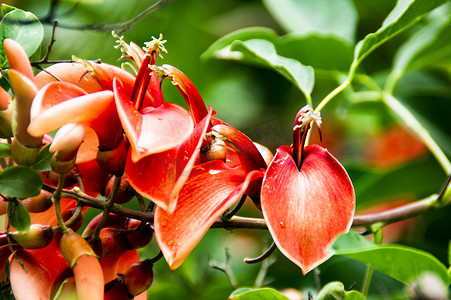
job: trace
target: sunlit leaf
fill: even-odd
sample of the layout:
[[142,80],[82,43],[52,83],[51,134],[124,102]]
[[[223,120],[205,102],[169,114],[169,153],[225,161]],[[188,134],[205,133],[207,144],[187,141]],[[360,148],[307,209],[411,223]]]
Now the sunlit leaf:
[[336,255],[346,256],[372,266],[377,270],[403,283],[408,284],[420,276],[423,272],[434,272],[444,283],[448,284],[450,279],[447,268],[435,257],[431,254],[421,250],[405,246],[390,244],[381,246],[369,245],[364,237],[356,237],[359,235],[353,232],[341,235],[333,245]]
[[42,181],[40,176],[32,169],[28,167],[22,166],[15,166],[4,169],[0,174],[0,193],[6,195],[10,197],[25,198],[33,197],[39,195],[42,185]]
[[282,26],[286,31],[298,33],[306,35],[309,34],[333,35],[342,39],[350,43],[354,42],[357,20],[357,14],[353,2],[348,0],[336,0],[332,1],[324,0],[305,0],[301,1],[291,0],[266,0],[262,1],[274,17]]
[[31,223],[31,220],[29,215],[27,211],[21,202],[20,202],[16,199],[10,199],[8,202],[7,211],[9,224],[15,228],[18,232],[24,233],[28,231]]
[[0,158],[10,157],[11,155],[11,148],[10,144],[2,143],[0,143]]
[[343,283],[339,282],[330,282],[322,288],[320,292],[317,297],[317,300],[334,300],[338,299],[349,300],[362,300],[366,298],[363,295],[356,291],[349,291],[349,292],[345,290]]
[[446,61],[451,57],[451,51],[443,51],[450,47],[448,42],[451,38],[451,26],[450,18],[443,16],[437,16],[436,18],[432,18],[432,22],[431,22],[416,32],[399,48],[394,57],[394,62],[392,72],[396,74],[396,76],[400,76],[408,69],[409,65],[415,64],[413,65],[421,66],[423,61],[423,65],[431,66],[433,62]]
[[276,50],[274,44],[265,40],[258,39],[254,39],[243,42],[237,41],[233,42],[230,50],[239,50],[240,52],[244,52],[248,55],[252,55],[256,62],[260,63],[267,67],[271,68],[276,71],[287,79],[292,82],[306,95],[310,95],[314,84],[314,72],[313,68],[309,66],[305,66],[298,61],[293,59],[278,55]]
[[405,0],[403,1],[399,1],[392,11],[384,21],[382,25],[376,32],[368,34],[367,36],[356,45],[354,57],[354,67],[360,64],[360,62],[379,46],[416,23],[425,15],[441,5],[449,1],[450,0]]
[[[43,39],[44,33],[43,27],[36,16],[29,12],[18,9],[8,12],[4,17],[0,23],[0,42],[7,38],[10,38],[15,40],[21,44],[28,56],[32,56],[39,47]],[[0,45],[0,67],[3,67],[7,65],[5,53],[3,47],[3,42]]]
[[256,39],[265,40],[273,44],[278,54],[285,57],[299,60],[302,64],[311,66],[316,70],[337,70],[347,72],[352,61],[352,50],[344,41],[332,36],[320,36],[316,35],[306,36],[302,36],[295,34],[291,34],[284,36],[278,36],[274,30],[262,27],[250,27],[235,31],[219,39],[214,43],[201,55],[201,59],[206,60],[212,58],[234,60],[252,63],[260,63],[255,60],[254,55],[247,55],[248,52],[232,51],[230,45],[235,41],[240,41],[245,42],[249,40]]
[[232,294],[229,298],[229,300],[257,300],[255,299],[262,300],[289,300],[289,298],[277,291],[273,289],[269,288],[265,288],[250,290],[244,288],[236,291],[232,293]]
[[31,167],[37,172],[43,172],[50,171],[51,167],[50,163],[53,153],[49,152],[50,144],[43,148],[42,148],[37,157],[35,161],[32,165]]

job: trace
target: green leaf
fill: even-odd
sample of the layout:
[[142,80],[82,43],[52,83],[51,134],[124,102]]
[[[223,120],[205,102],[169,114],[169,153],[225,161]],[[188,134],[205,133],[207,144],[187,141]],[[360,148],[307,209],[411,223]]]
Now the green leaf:
[[352,291],[346,292],[343,283],[339,282],[330,282],[323,287],[317,297],[317,300],[364,300],[365,298],[362,294],[356,291]]
[[228,297],[231,298],[232,298],[240,295],[246,292],[248,292],[254,290],[254,288],[247,287],[243,287],[243,288],[236,289],[236,290],[232,292],[232,294]]
[[[39,48],[44,36],[44,31],[42,25],[34,14],[19,9],[15,9],[6,14],[0,23],[0,42],[7,38],[13,39],[20,43],[29,57]],[[0,67],[5,67],[7,64],[6,57],[3,46],[3,41],[0,45]]]
[[36,171],[28,167],[22,166],[15,166],[4,169],[0,174],[0,193],[6,195],[10,197],[25,198],[33,197],[39,195],[42,187],[42,182],[41,178]]
[[357,14],[353,2],[349,0],[305,0],[301,1],[295,0],[264,0],[263,2],[272,15],[287,32],[292,32],[305,35],[315,34],[324,35],[332,35],[340,38],[351,44],[354,42],[357,20]]
[[[256,289],[245,291],[245,289],[240,289],[235,291],[229,298],[229,300],[257,300],[255,299],[262,300],[289,300],[289,298],[277,291],[273,289],[269,288],[263,288],[259,289]],[[239,291],[239,294],[235,293]]]
[[[438,16],[435,18],[431,18],[433,21],[414,33],[399,49],[395,54],[392,72],[397,79],[407,70],[409,66],[413,64],[417,67],[421,67],[422,64],[429,67],[436,62],[437,65],[441,61],[448,61],[451,56],[451,51],[445,49],[450,49],[450,46],[448,42],[451,38],[451,19],[447,16]],[[420,60],[422,56],[424,60]]]
[[[429,253],[424,251],[412,248],[406,246],[389,244],[390,245],[376,246],[374,245],[365,247],[366,242],[363,242],[363,238],[356,238],[357,233],[350,232],[341,236],[337,240],[341,240],[339,244],[335,242],[332,248],[335,249],[335,255],[346,256],[372,266],[379,271],[405,284],[409,284],[420,276],[426,272],[434,272],[444,283],[449,284],[449,274],[447,269],[439,260]],[[344,241],[349,238],[352,242],[353,246],[345,245]]]
[[239,41],[232,42],[231,50],[236,50],[245,53],[253,58],[257,62],[276,71],[287,79],[292,82],[309,98],[313,88],[314,82],[314,72],[313,68],[309,66],[305,66],[296,60],[278,55],[274,45],[270,42],[260,39],[254,39],[243,42]]
[[7,14],[9,12],[18,9],[14,7],[6,4],[1,4],[0,8],[1,10],[1,12],[3,16]]
[[49,152],[50,144],[49,144],[42,148],[37,157],[35,161],[32,165],[31,167],[37,172],[43,172],[50,171],[51,169],[51,164],[50,164],[53,153]]
[[31,224],[30,216],[24,206],[18,200],[13,198],[8,201],[7,210],[9,224],[15,228],[18,232],[24,233],[28,231]]
[[248,56],[244,52],[231,51],[230,46],[235,41],[240,41],[244,42],[249,40],[256,39],[266,40],[274,45],[278,54],[282,56],[298,60],[303,64],[312,66],[316,70],[321,70],[326,71],[335,70],[347,72],[352,61],[352,50],[346,43],[339,39],[329,36],[301,36],[293,34],[280,37],[273,30],[262,27],[252,27],[241,29],[233,32],[219,39],[208,48],[201,56],[202,61],[212,58],[235,60],[257,63],[252,55]]
[[353,66],[351,72],[356,69],[360,62],[379,46],[419,21],[424,16],[436,8],[449,1],[450,0],[399,0],[396,6],[384,21],[381,27],[374,33],[370,33],[356,45]]
[[0,158],[10,157],[11,155],[11,145],[9,144],[4,143],[0,143]]

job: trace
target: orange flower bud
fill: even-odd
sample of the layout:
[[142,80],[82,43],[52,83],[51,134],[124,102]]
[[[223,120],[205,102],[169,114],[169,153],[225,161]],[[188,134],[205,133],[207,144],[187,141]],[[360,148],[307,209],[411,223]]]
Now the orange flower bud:
[[124,283],[126,288],[130,295],[136,296],[144,292],[152,285],[153,279],[153,264],[150,259],[146,260],[132,264],[129,268],[124,275]]
[[[123,176],[121,179],[120,185],[116,198],[115,203],[120,204],[126,203],[128,202],[134,197],[135,193],[134,189],[131,186],[127,177]],[[104,197],[109,197],[110,194],[114,183],[115,179],[116,178],[112,177],[107,184],[103,192]]]
[[[150,227],[150,226],[145,225],[147,226],[142,226],[139,230],[131,232],[126,235],[128,243],[129,249],[136,249],[141,248],[149,244],[153,237],[153,231]],[[141,221],[134,219],[130,219],[128,225],[128,230],[132,230],[137,228],[141,223]]]
[[29,213],[38,213],[43,212],[50,208],[53,204],[52,199],[53,194],[49,192],[42,190],[41,189],[41,193],[37,196],[31,198],[23,199],[22,203]]
[[22,247],[26,249],[37,249],[42,248],[48,245],[51,241],[53,237],[53,232],[51,227],[47,225],[36,224],[32,224],[29,229],[26,233],[14,232],[11,233],[11,237]]

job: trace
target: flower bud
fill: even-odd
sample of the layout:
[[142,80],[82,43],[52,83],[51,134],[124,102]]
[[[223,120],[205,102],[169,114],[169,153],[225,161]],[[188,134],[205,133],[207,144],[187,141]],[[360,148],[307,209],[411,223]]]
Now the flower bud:
[[32,224],[29,229],[26,233],[15,232],[11,233],[11,237],[22,247],[26,249],[37,249],[42,248],[48,245],[51,241],[53,237],[53,232],[51,227],[47,225],[36,224]]
[[109,256],[117,252],[125,251],[127,246],[127,242],[123,230],[120,230],[112,228],[102,228],[99,235],[102,242],[103,253],[103,257]]
[[12,123],[11,125],[12,117],[12,109],[13,105],[10,105],[11,96],[2,88],[0,86],[0,138],[8,138],[13,136],[12,131]]
[[[124,176],[121,179],[120,186],[116,196],[115,203],[117,204],[121,204],[129,202],[134,196],[135,195],[135,191],[131,186],[129,182],[128,177]],[[108,198],[111,192],[115,179],[116,178],[112,177],[107,184],[103,192],[103,195]]]
[[44,190],[41,190],[41,193],[37,196],[29,198],[22,200],[22,203],[29,213],[38,213],[43,212],[49,209],[53,204],[52,198],[53,194]]
[[118,176],[122,176],[124,171],[126,158],[128,149],[128,143],[123,139],[119,145],[119,146],[113,149],[109,150],[104,150],[100,149],[97,153],[97,161],[100,167],[109,173]]
[[61,252],[63,256],[71,268],[73,268],[77,262],[80,257],[84,255],[96,256],[94,252],[85,239],[73,231],[74,230],[69,229],[69,231],[63,234],[60,243]]
[[141,223],[141,221],[134,219],[130,219],[128,225],[128,230],[134,230],[133,232],[129,233],[126,235],[128,243],[128,248],[131,249],[138,249],[143,247],[150,243],[153,237],[153,231],[150,226],[147,225],[143,226],[138,230],[136,230]]
[[138,295],[144,292],[152,285],[153,279],[153,264],[150,259],[146,259],[146,260],[132,264],[129,268],[124,275],[124,284],[129,294],[133,296],[133,297]]

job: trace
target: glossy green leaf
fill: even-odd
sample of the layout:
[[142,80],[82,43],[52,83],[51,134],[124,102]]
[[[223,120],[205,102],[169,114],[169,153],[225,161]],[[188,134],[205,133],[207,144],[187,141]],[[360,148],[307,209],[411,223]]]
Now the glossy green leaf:
[[[229,298],[229,300],[284,300],[289,300],[289,298],[277,291],[273,289],[269,288],[260,288],[262,289],[258,289],[248,290],[246,291],[243,289],[238,290],[233,293],[232,294]],[[239,291],[239,294],[236,294],[237,291]],[[240,292],[243,291],[242,293]]]
[[246,55],[250,56],[257,62],[276,71],[287,79],[295,84],[306,96],[311,94],[314,83],[314,69],[310,66],[305,66],[298,61],[293,59],[278,55],[274,45],[270,42],[260,39],[254,39],[252,40],[248,40],[244,42],[238,41],[233,42],[231,46],[231,50],[237,50],[246,53]]
[[18,232],[24,233],[28,231],[31,224],[30,216],[24,206],[16,199],[10,199],[10,201],[8,201],[7,210],[8,220],[10,225],[14,227]]
[[15,7],[5,4],[1,4],[0,8],[2,16],[6,15],[7,13],[16,9]]
[[306,35],[310,34],[329,35],[333,35],[342,39],[350,43],[354,42],[357,20],[357,14],[353,2],[349,0],[336,0],[332,1],[326,0],[305,0],[301,1],[293,0],[264,0],[263,2],[273,16],[286,31]]
[[10,144],[2,143],[0,143],[0,158],[10,157],[11,155],[11,148]]
[[450,279],[447,269],[439,260],[429,253],[421,250],[405,246],[391,244],[380,246],[370,245],[363,241],[363,237],[358,238],[356,232],[350,232],[339,237],[332,247],[335,251],[335,255],[346,256],[372,266],[379,271],[403,283],[408,284],[420,276],[423,272],[434,272],[444,283],[448,284]]
[[[42,25],[34,14],[18,9],[9,12],[5,15],[0,23],[0,42],[7,38],[10,38],[15,40],[21,44],[28,56],[32,56],[39,47],[44,37],[44,31]],[[0,67],[5,67],[7,64],[6,57],[4,52],[3,43],[0,43]]]
[[339,299],[348,300],[364,300],[365,298],[362,294],[356,291],[346,291],[342,282],[330,282],[323,287],[317,297],[317,300],[335,300]]
[[41,149],[35,161],[32,165],[31,167],[37,172],[43,172],[50,171],[51,169],[51,164],[50,164],[53,153],[49,152],[50,144],[48,144],[48,145]]
[[393,80],[399,78],[410,66],[417,67],[422,67],[422,65],[429,67],[434,64],[438,65],[439,63],[448,61],[451,57],[451,49],[448,42],[451,38],[451,18],[447,15],[438,15],[437,17],[431,18],[432,21],[416,32],[403,44],[395,54],[391,77],[388,77]]
[[22,166],[15,166],[4,169],[0,174],[0,193],[6,195],[10,197],[25,198],[33,197],[39,195],[42,186],[42,182],[41,178],[36,171],[28,167]]
[[405,0],[403,1],[399,1],[395,7],[385,20],[380,28],[376,32],[368,34],[367,36],[356,45],[353,64],[354,70],[360,62],[379,46],[416,23],[424,16],[436,8],[450,0]]
[[256,39],[266,40],[274,45],[278,54],[285,57],[299,60],[302,64],[311,66],[316,70],[325,70],[323,71],[336,70],[346,72],[349,68],[352,61],[352,50],[345,42],[337,38],[330,36],[301,36],[293,34],[283,36],[279,36],[271,29],[260,27],[251,27],[235,31],[219,39],[214,43],[202,54],[201,59],[206,60],[212,58],[235,60],[254,63],[258,64],[253,55],[246,55],[248,52],[231,51],[230,46],[234,41],[240,41],[245,42],[249,40]]

